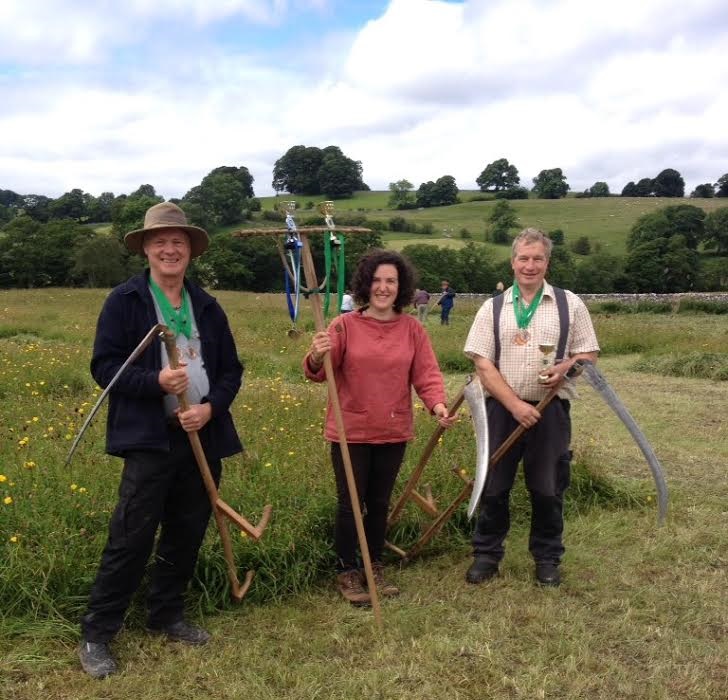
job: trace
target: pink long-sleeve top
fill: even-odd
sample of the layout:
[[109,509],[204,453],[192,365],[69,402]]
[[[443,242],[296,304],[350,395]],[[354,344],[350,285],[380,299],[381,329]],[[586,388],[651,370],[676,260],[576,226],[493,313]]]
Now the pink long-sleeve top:
[[[327,329],[332,341],[331,358],[348,442],[380,444],[407,441],[414,437],[411,387],[413,387],[430,412],[437,403],[447,403],[443,379],[429,338],[422,325],[413,317],[407,314],[399,314],[391,321],[379,321],[357,311],[336,317]],[[329,399],[325,430],[326,439],[335,442],[340,441],[331,404]],[[317,382],[325,381],[324,367],[312,372],[308,354],[304,359],[304,369],[306,377]]]

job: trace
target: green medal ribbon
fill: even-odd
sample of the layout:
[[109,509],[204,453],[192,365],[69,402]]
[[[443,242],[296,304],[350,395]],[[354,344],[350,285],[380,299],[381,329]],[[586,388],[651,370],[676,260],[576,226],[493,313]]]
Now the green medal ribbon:
[[516,321],[519,329],[525,329],[529,324],[538,307],[543,295],[543,284],[537,294],[528,306],[524,306],[521,296],[520,290],[516,281],[513,282],[513,306]]
[[324,316],[328,316],[329,312],[331,288],[332,270],[335,267],[337,275],[337,313],[341,312],[341,304],[343,299],[345,278],[345,243],[343,235],[339,234],[335,234],[339,242],[338,249],[338,256],[332,250],[331,236],[333,232],[330,231],[325,234],[324,241],[325,272],[326,276],[326,287],[324,301]]
[[183,333],[189,340],[192,335],[192,322],[189,304],[188,295],[183,285],[182,292],[182,305],[179,311],[174,308],[161,289],[150,276],[149,282],[153,295],[160,309],[166,325],[174,332],[176,336]]

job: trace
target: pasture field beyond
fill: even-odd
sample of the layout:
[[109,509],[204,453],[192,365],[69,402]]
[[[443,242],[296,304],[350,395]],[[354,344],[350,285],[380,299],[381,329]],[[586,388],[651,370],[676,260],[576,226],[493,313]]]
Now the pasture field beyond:
[[[144,633],[143,600],[134,602],[126,628],[113,645],[122,673],[99,683],[81,673],[75,651],[80,617],[97,565],[117,487],[120,462],[103,454],[105,409],[96,418],[69,467],[63,465],[71,440],[99,394],[87,370],[96,318],[108,290],[0,290],[0,698],[18,700],[117,699],[135,697],[156,700],[253,697],[257,700],[367,697],[388,699],[601,698],[718,700],[728,697],[728,432],[725,419],[728,382],[663,376],[636,371],[636,362],[668,354],[680,358],[697,349],[724,359],[728,336],[728,315],[595,313],[594,320],[604,351],[600,367],[649,438],[665,469],[671,496],[667,525],[657,528],[653,485],[647,466],[625,429],[585,384],[573,406],[575,467],[568,495],[563,586],[553,591],[535,588],[527,544],[529,510],[521,483],[514,492],[512,529],[500,578],[477,588],[462,579],[469,562],[468,525],[462,509],[419,559],[403,568],[392,558],[392,577],[404,593],[383,603],[384,633],[377,633],[371,613],[344,605],[331,583],[331,530],[335,494],[322,427],[326,387],[303,382],[299,365],[314,326],[307,305],[299,324],[307,333],[297,341],[287,338],[288,321],[283,295],[215,292],[228,313],[246,370],[245,385],[232,410],[248,451],[226,462],[220,495],[253,522],[266,502],[274,506],[272,523],[259,544],[235,535],[235,551],[240,570],[258,571],[250,593],[239,608],[228,603],[223,560],[215,527],[209,528],[189,600],[190,616],[211,630],[214,641],[200,650],[167,644]],[[454,466],[472,472],[475,453],[466,411],[436,450],[424,476],[443,506],[461,486],[449,470]],[[433,316],[427,326],[446,374],[449,395],[458,391],[469,368],[460,351],[478,305],[458,298],[450,327],[441,327]],[[398,489],[436,425],[416,402],[417,440],[410,446]],[[402,545],[412,542],[426,521],[411,505],[392,538]]]
[[[593,245],[599,241],[605,251],[618,255],[624,255],[627,236],[634,222],[642,215],[664,207],[679,204],[691,204],[709,212],[728,203],[725,199],[626,198],[613,196],[606,198],[582,198],[568,197],[556,200],[532,199],[510,201],[517,214],[520,228],[532,226],[548,231],[559,228],[563,230],[568,244],[583,236],[588,237]],[[483,195],[476,191],[461,191],[460,198],[462,203],[453,206],[397,211],[388,208],[389,191],[356,192],[353,198],[334,201],[336,210],[362,212],[368,219],[388,222],[392,217],[400,216],[418,225],[431,224],[435,232],[430,235],[389,232],[384,235],[387,246],[399,250],[412,243],[429,243],[443,247],[460,247],[467,243],[458,236],[461,229],[467,228],[475,243],[483,243],[489,217],[497,201],[470,201],[472,197]],[[280,196],[278,200],[294,199],[302,209],[296,214],[300,220],[316,212],[303,209],[308,201],[319,201],[306,196]],[[484,243],[492,252],[495,259],[508,259],[509,247]],[[276,197],[265,197],[260,199],[265,210],[273,208]]]

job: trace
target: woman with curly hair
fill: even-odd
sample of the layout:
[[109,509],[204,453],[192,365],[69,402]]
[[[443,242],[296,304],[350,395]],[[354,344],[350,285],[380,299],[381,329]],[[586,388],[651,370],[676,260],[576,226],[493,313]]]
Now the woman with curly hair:
[[[316,333],[303,363],[306,376],[313,381],[325,381],[323,363],[326,352],[331,356],[358,495],[364,516],[364,525],[378,591],[386,597],[398,594],[398,589],[384,580],[382,557],[390,498],[405,453],[406,443],[414,437],[411,390],[412,386],[427,408],[442,426],[449,427],[454,419],[449,417],[442,376],[427,333],[417,319],[402,311],[411,304],[414,291],[414,273],[409,263],[398,252],[375,249],[365,254],[359,262],[351,285],[358,309],[335,318],[326,331]],[[334,415],[329,401],[324,435],[330,442],[338,499],[335,527],[335,547],[337,558],[337,585],[344,598],[356,605],[368,605],[370,600],[357,556],[357,536]]]

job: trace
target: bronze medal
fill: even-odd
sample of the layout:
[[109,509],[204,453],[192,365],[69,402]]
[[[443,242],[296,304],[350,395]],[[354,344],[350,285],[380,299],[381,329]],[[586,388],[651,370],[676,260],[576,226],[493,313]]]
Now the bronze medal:
[[520,329],[513,335],[513,343],[517,345],[522,346],[528,342],[530,335],[526,329]]

